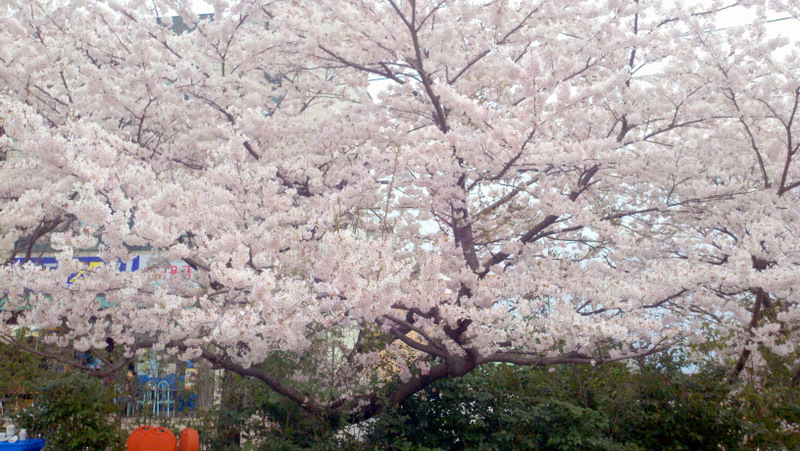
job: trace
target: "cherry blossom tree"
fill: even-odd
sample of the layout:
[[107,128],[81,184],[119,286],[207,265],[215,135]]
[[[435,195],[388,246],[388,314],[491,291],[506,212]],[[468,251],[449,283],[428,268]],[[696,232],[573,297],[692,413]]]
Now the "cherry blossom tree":
[[[213,19],[193,13],[190,1],[5,1],[0,19],[0,141],[9,158],[1,166],[0,244],[6,264],[0,268],[5,296],[0,331],[7,342],[18,325],[52,331],[46,339],[55,346],[93,352],[107,362],[97,373],[116,371],[148,347],[196,359],[260,380],[310,412],[334,420],[358,421],[378,414],[386,403],[399,403],[439,378],[460,376],[492,361],[538,366],[572,363],[594,364],[649,355],[670,347],[714,343],[716,357],[730,365],[732,380],[761,364],[763,351],[792,357],[798,342],[800,139],[800,53],[792,41],[767,37],[767,18],[775,12],[798,19],[800,11],[792,1],[700,2],[645,0],[540,1],[354,0],[213,1]],[[717,12],[746,6],[753,22],[721,30]],[[89,252],[109,263],[91,268],[75,257]],[[153,278],[172,262],[180,262],[177,277]],[[134,272],[132,261],[143,254],[150,259]]]

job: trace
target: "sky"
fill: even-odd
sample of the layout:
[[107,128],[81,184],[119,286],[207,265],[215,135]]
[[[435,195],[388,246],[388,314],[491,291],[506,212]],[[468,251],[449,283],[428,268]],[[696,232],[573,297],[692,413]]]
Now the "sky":
[[[785,13],[773,13],[768,15],[769,22],[767,29],[771,37],[784,36],[796,42],[800,40],[800,20]],[[752,21],[754,14],[752,10],[741,6],[738,6],[721,12],[718,19],[721,27],[727,27],[747,25]]]

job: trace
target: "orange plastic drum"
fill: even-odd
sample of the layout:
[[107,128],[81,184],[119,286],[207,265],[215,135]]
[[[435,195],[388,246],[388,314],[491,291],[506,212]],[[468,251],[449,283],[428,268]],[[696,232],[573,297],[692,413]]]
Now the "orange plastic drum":
[[146,432],[152,428],[152,426],[141,426],[134,430],[130,435],[127,441],[127,451],[138,451],[141,449],[140,445],[141,439]]
[[142,435],[138,448],[135,448],[131,451],[175,451],[177,447],[177,440],[174,434],[168,429],[160,427],[156,427],[148,430]]
[[179,441],[178,451],[200,451],[199,435],[197,431],[191,428],[186,428],[181,431]]

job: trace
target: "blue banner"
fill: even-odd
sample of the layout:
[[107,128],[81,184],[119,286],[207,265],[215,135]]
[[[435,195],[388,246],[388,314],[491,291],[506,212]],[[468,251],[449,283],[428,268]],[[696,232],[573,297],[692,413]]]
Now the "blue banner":
[[[54,257],[42,257],[29,259],[33,263],[49,269],[54,269],[58,267],[58,260]],[[103,266],[107,263],[95,256],[76,257],[77,260],[87,264],[89,272],[95,268]],[[136,256],[131,260],[130,264],[120,261],[117,269],[121,272],[130,272],[137,271],[140,266],[140,256]],[[69,276],[68,284],[85,275],[83,271]],[[24,263],[27,259],[23,258],[15,258],[13,262],[20,264]]]

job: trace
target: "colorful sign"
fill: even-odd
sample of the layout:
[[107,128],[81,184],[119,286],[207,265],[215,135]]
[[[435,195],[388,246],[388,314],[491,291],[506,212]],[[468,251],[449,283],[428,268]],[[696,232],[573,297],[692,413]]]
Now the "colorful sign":
[[[38,258],[32,258],[30,261],[45,268],[54,269],[58,267],[58,260],[54,257],[42,257]],[[77,260],[82,262],[88,264],[88,270],[90,271],[106,264],[103,260],[95,256],[86,256],[82,257],[77,257]],[[139,269],[140,261],[140,257],[136,256],[131,260],[130,264],[123,262],[119,262],[118,268],[120,272],[132,272]],[[68,283],[72,283],[76,280],[84,275],[84,270],[69,276]],[[20,264],[24,263],[27,260],[23,258],[17,258],[13,260]]]
[[[42,257],[38,258],[32,258],[30,261],[43,267],[53,269],[57,268],[58,262],[55,257]],[[106,263],[98,257],[94,256],[86,256],[82,257],[77,257],[76,259],[89,265],[90,270],[97,267],[103,266]],[[119,262],[119,272],[134,271],[139,270],[140,261],[140,257],[136,256],[130,261],[130,266],[125,262]],[[13,261],[20,264],[27,260],[23,258],[17,258]]]
[[[192,279],[193,275],[193,271],[192,267],[182,260],[174,261],[167,261],[159,262],[151,267],[149,265],[153,259],[164,259],[156,255],[144,255],[135,257],[129,262],[118,262],[118,270],[121,272],[133,272],[140,269],[145,269],[151,272],[153,281],[164,280],[177,276]],[[98,257],[94,256],[83,256],[75,258],[81,262],[86,263],[88,267],[87,271],[103,266],[107,263]],[[45,268],[54,269],[58,267],[58,260],[54,257],[31,258],[30,261]],[[68,283],[72,283],[76,280],[84,275],[84,271],[77,272],[69,277]],[[15,263],[21,264],[26,261],[24,258],[15,258]]]

